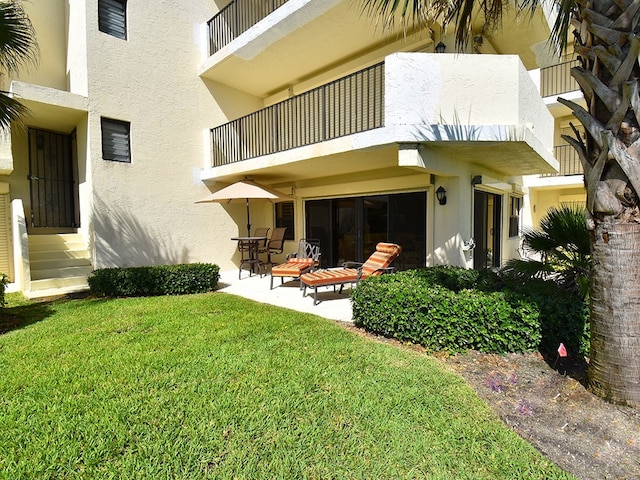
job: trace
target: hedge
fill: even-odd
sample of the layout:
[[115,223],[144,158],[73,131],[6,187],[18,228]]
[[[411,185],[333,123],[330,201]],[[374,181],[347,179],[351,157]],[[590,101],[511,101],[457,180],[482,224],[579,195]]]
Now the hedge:
[[377,334],[422,345],[432,351],[444,350],[455,352],[471,349],[498,353],[536,350],[554,355],[560,343],[564,344],[571,356],[589,355],[589,314],[588,301],[559,289],[552,282],[532,281],[518,288],[506,287],[499,274],[489,271],[478,271],[446,266],[439,266],[401,272],[393,275],[371,278],[361,282],[351,295],[355,324]]
[[140,267],[120,268],[108,268],[95,270],[88,279],[90,290],[94,295],[116,297],[139,296],[175,295],[210,292],[216,289],[219,278],[219,267],[214,264],[195,263],[193,264],[186,264]]
[[[536,304],[524,295],[511,291],[489,292],[467,289],[453,290],[433,282],[433,278],[444,271],[447,281],[452,279],[466,284],[469,280],[463,273],[453,271],[422,269],[366,279],[353,292],[351,297],[355,324],[372,332],[403,341],[422,345],[430,351],[462,352],[470,349],[498,353],[531,351],[538,348],[541,340],[540,313]],[[469,273],[471,277],[478,279],[477,274]]]

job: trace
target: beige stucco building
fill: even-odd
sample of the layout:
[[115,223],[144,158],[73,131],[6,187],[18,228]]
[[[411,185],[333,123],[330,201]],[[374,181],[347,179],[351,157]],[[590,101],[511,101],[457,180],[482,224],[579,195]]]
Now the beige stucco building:
[[[568,121],[567,113],[541,94],[542,68],[557,62],[546,44],[549,28],[543,11],[525,26],[507,17],[503,31],[490,35],[480,24],[467,54],[435,53],[440,41],[453,51],[452,36],[434,24],[433,32],[380,30],[351,0],[209,0],[136,2],[121,0],[41,0],[24,4],[39,36],[40,64],[15,78],[2,77],[4,89],[11,91],[32,110],[24,129],[14,128],[0,148],[0,269],[10,276],[15,287],[32,296],[86,287],[86,275],[94,268],[196,262],[214,262],[224,269],[238,268],[239,256],[233,237],[246,232],[246,212],[243,203],[195,203],[209,193],[248,176],[293,198],[277,207],[269,202],[251,201],[252,227],[288,226],[288,252],[299,238],[320,238],[324,266],[366,258],[379,240],[399,242],[405,249],[398,266],[449,264],[474,268],[493,267],[518,254],[518,227],[536,222],[546,206],[584,195],[578,181],[539,176],[556,173],[560,166],[553,149]],[[441,205],[435,193],[442,186],[447,202]]]

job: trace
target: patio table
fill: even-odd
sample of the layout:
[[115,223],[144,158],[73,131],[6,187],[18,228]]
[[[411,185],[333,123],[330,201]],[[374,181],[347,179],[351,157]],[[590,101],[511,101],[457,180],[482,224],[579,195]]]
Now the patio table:
[[262,267],[262,263],[259,258],[258,254],[259,250],[259,246],[261,242],[266,242],[267,237],[263,236],[242,236],[230,238],[233,241],[237,241],[239,245],[241,253],[244,250],[248,252],[248,256],[246,259],[243,254],[239,268],[239,280],[241,277],[241,272],[244,264],[249,264],[249,276],[257,269],[258,273],[262,276],[261,267]]

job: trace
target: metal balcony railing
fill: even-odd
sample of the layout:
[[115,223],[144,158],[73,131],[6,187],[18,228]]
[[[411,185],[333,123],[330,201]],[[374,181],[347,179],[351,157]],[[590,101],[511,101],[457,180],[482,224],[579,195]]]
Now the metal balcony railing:
[[217,14],[207,22],[209,37],[209,55],[212,55],[219,50],[288,1],[289,0],[233,0]]
[[558,173],[548,174],[541,175],[544,177],[562,176],[579,175],[583,175],[583,169],[577,153],[573,147],[567,144],[567,145],[554,146],[554,156],[559,162],[560,168]]
[[384,126],[384,63],[380,63],[322,86],[212,129],[212,167],[220,166],[329,140],[377,128]]
[[541,69],[541,97],[547,97],[573,91],[579,90],[579,85],[571,76],[570,69],[575,66],[579,66],[578,60],[572,60]]

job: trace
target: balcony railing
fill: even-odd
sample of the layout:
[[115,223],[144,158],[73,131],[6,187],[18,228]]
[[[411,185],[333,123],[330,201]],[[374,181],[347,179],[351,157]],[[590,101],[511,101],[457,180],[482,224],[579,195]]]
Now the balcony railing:
[[541,69],[541,96],[546,97],[560,94],[577,90],[579,90],[579,84],[571,77],[570,70],[571,68],[579,65],[578,60],[572,60]]
[[384,63],[380,63],[251,114],[215,128],[211,129],[212,145],[212,167],[220,166],[329,140],[377,128],[384,126]]
[[554,155],[560,165],[559,173],[547,174],[541,175],[544,177],[562,176],[579,175],[583,175],[583,168],[577,153],[573,147],[567,144],[567,145],[554,146]]
[[224,8],[216,15],[207,22],[209,35],[209,54],[212,55],[278,8],[289,0],[232,0],[232,2]]

